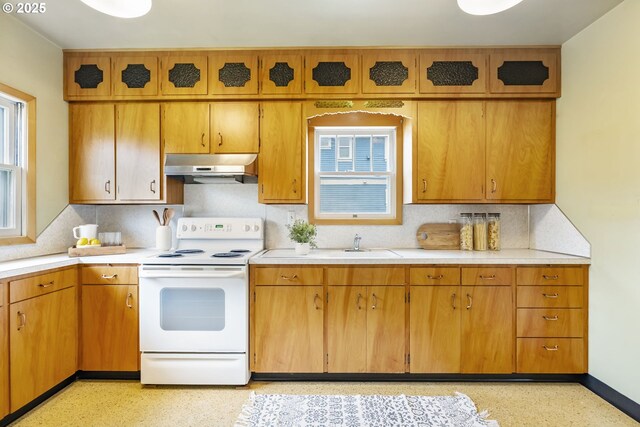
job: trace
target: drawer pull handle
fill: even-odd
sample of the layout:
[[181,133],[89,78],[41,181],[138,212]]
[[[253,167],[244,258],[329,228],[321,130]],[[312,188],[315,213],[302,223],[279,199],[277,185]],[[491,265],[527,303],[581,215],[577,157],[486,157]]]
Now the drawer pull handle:
[[363,298],[361,293],[358,293],[356,301],[357,309],[359,310],[363,309],[362,308],[360,304],[361,299]]
[[423,186],[422,193],[426,193],[427,189],[427,183],[426,179],[422,179]]
[[440,274],[436,276],[432,275],[427,275],[427,278],[433,280],[439,280],[444,278],[444,275]]
[[545,320],[550,321],[556,321],[558,320],[558,316],[556,315],[554,316],[542,316]]
[[26,326],[26,313],[19,311],[17,313],[18,321],[17,330],[21,330],[22,328]]
[[558,345],[552,346],[554,347],[549,347],[545,345],[543,345],[543,348],[548,351],[558,351]]
[[466,307],[467,311],[468,310],[472,308],[472,302],[473,304],[472,298],[470,294],[466,294],[468,301],[468,305]]
[[43,284],[41,283],[37,285],[42,288],[46,288],[50,287],[54,285],[54,281],[51,281],[45,284]]
[[280,275],[281,279],[291,281],[296,280],[298,276],[295,274],[294,274],[290,276]]
[[496,275],[494,274],[492,275],[486,276],[482,275],[478,276],[481,278],[479,279],[488,280],[492,280],[496,278]]
[[313,300],[314,304],[316,310],[319,310],[321,307],[320,308],[316,302],[316,301],[321,298],[320,297],[318,293],[316,293]]
[[497,190],[497,181],[496,183],[495,179],[491,179],[492,187],[491,193],[495,193]]
[[372,295],[373,302],[372,307],[372,308],[374,311],[377,307],[377,297],[374,292]]
[[542,275],[543,279],[548,280],[556,280],[560,277],[557,275]]
[[102,274],[102,279],[110,280],[113,279],[117,278],[118,275],[116,274],[110,275]]
[[155,194],[156,192],[156,181],[155,179],[150,182],[150,191]]
[[545,293],[541,294],[546,298],[558,298],[559,296],[559,294],[557,293],[549,294]]
[[456,308],[455,301],[456,297],[456,293],[452,293],[451,297],[451,301],[452,307],[455,311]]
[[132,292],[128,293],[126,298],[125,303],[128,308],[132,309],[133,307],[131,303],[131,300],[133,296]]

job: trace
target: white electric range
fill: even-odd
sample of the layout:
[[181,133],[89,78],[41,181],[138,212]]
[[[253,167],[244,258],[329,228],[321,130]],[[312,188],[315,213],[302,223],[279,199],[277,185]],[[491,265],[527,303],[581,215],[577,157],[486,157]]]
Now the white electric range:
[[162,253],[145,259],[139,269],[140,285],[140,326],[141,384],[197,384],[202,385],[247,384],[250,377],[248,357],[248,259],[264,249],[263,221],[259,218],[179,218],[177,225],[177,250]]

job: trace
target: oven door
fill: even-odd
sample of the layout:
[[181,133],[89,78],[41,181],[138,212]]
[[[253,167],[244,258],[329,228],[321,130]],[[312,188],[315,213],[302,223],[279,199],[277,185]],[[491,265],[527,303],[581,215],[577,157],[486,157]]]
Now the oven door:
[[139,267],[140,287],[140,351],[145,352],[210,352],[243,353],[248,349],[248,283],[246,266],[166,266],[144,265]]

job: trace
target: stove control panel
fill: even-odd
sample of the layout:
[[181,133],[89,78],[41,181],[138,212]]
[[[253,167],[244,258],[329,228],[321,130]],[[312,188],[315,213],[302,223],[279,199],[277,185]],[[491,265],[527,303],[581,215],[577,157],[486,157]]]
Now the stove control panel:
[[263,239],[264,233],[263,228],[263,220],[260,218],[204,218],[200,217],[196,218],[183,217],[178,219],[176,237],[179,239]]

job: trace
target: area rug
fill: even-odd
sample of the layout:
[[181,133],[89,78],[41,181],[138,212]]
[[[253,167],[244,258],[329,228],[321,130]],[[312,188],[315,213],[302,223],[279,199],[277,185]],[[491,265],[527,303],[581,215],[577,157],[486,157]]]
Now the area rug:
[[274,426],[282,427],[315,426],[382,427],[395,426],[446,427],[499,427],[497,421],[487,420],[488,412],[478,413],[472,399],[461,393],[457,393],[453,396],[359,395],[306,395],[256,394],[252,392],[235,424],[239,427]]

